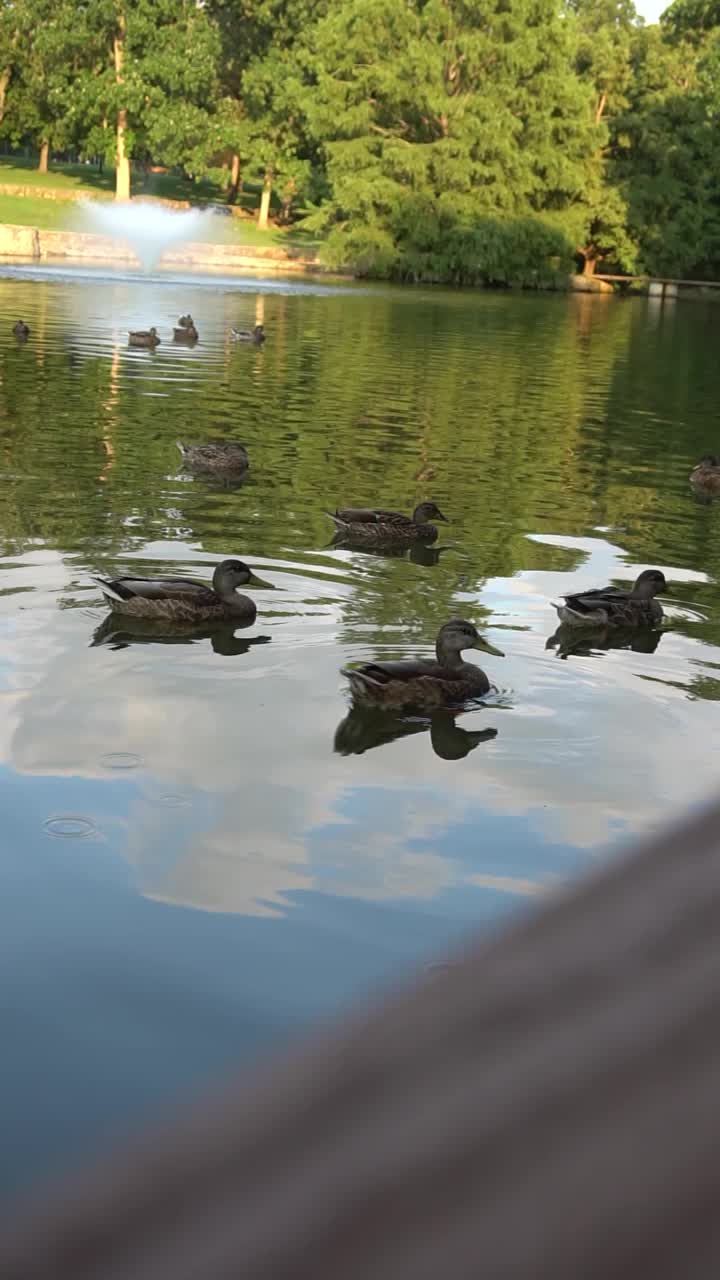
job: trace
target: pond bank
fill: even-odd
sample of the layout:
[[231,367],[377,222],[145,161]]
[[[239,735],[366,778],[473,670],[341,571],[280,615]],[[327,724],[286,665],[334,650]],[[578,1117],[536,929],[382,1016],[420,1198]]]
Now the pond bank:
[[[142,264],[132,245],[127,240],[91,233],[53,230],[9,224],[0,224],[0,260],[17,259],[44,261],[67,259],[78,261],[110,262],[140,268]],[[328,271],[319,260],[316,251],[282,247],[188,242],[167,247],[157,264],[164,267],[191,267],[241,271],[260,266],[269,270],[304,273],[323,273]],[[344,274],[335,270],[331,274]]]
[[[329,267],[321,262],[317,250],[293,246],[235,244],[188,241],[168,246],[155,265],[161,268],[185,268],[214,271],[239,272],[261,269],[280,273],[319,274],[355,279],[356,273],[350,268]],[[64,260],[88,263],[109,263],[141,269],[144,265],[129,240],[95,233],[50,229],[0,222],[0,262],[25,261],[51,262]],[[657,282],[648,279],[612,277],[614,283],[600,277],[573,274],[548,287],[553,291],[616,294],[629,285],[633,294],[653,294]],[[715,289],[697,282],[697,288],[683,287],[683,297],[708,296]],[[688,287],[695,282],[678,282]]]

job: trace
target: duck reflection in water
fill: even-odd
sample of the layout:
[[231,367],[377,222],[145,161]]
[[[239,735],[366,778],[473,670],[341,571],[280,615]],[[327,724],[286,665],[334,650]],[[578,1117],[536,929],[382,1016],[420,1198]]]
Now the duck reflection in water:
[[426,566],[434,566],[440,562],[440,556],[445,552],[453,549],[452,544],[434,546],[419,542],[407,546],[387,544],[374,546],[370,546],[364,543],[356,543],[340,534],[336,534],[328,545],[328,549],[344,549],[382,558],[406,559],[414,563]]
[[218,623],[174,623],[165,619],[148,619],[110,614],[95,630],[89,647],[106,646],[115,650],[124,649],[136,644],[187,645],[210,639],[212,649],[217,655],[230,656],[245,654],[254,646],[268,643],[272,640],[270,635],[256,635],[242,638],[236,635],[237,631],[248,629],[255,624],[230,621]]
[[590,657],[599,655],[598,651],[606,651],[612,649],[626,649],[641,653],[654,653],[663,634],[663,630],[646,627],[617,627],[579,628],[566,624],[560,624],[554,633],[546,642],[546,649],[555,649],[559,658],[566,658],[571,655]]
[[452,760],[463,759],[482,742],[490,741],[497,737],[498,729],[491,727],[481,730],[465,730],[456,725],[456,715],[445,711],[428,716],[391,714],[385,711],[357,706],[338,724],[334,739],[334,752],[345,756],[359,754],[402,738],[429,731],[433,750],[441,759]]

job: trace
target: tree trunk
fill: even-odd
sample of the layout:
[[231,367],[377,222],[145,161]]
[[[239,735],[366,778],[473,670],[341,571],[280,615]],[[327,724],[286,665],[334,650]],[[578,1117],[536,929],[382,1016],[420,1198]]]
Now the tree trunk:
[[590,276],[594,275],[598,263],[598,259],[590,254],[586,254],[582,274],[585,276]]
[[5,105],[7,92],[13,70],[9,67],[3,70],[0,74],[0,123],[2,122],[5,112]]
[[268,225],[268,220],[272,188],[273,174],[272,167],[267,168],[262,192],[257,224],[259,229],[266,229]]
[[[128,201],[130,197],[130,166],[125,145],[125,138],[127,126],[127,108],[118,108],[116,128],[116,189],[115,200],[120,201]],[[118,19],[118,28],[113,40],[113,46],[116,80],[119,84],[123,82],[123,58],[124,54],[125,22],[124,16],[120,15]]]
[[240,186],[240,158],[237,153],[233,153],[231,167],[230,178],[227,195],[227,202],[232,205],[236,202]]
[[125,149],[125,133],[127,125],[127,110],[123,108],[118,111],[117,121],[116,172],[116,187],[115,200],[120,201],[128,201],[130,197],[130,165]]
[[42,174],[47,174],[48,170],[49,152],[49,143],[46,139],[41,142],[38,168],[38,172]]

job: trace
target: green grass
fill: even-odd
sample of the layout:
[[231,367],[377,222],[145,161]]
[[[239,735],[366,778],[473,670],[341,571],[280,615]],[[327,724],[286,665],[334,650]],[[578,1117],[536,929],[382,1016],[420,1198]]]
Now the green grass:
[[[23,226],[31,226],[46,230],[71,231],[101,231],[102,228],[94,227],[81,206],[73,201],[55,201],[39,197],[3,195],[0,190],[0,222]],[[293,228],[287,230],[272,227],[261,231],[252,219],[206,216],[191,234],[190,239],[202,242],[256,246],[294,247],[312,251],[318,247],[318,240]]]
[[[71,191],[91,199],[113,194],[115,181],[114,170],[108,169],[102,175],[94,167],[82,165],[52,165],[47,174],[39,174],[34,161],[20,157],[0,157],[0,222],[51,230],[91,230],[81,208],[73,200],[57,200],[31,196],[15,196],[2,193],[2,184],[33,186],[40,188]],[[205,242],[232,244],[291,246],[312,251],[320,245],[318,239],[294,228],[270,227],[266,230],[259,230],[253,216],[259,201],[260,190],[255,186],[243,191],[241,205],[248,213],[247,217],[207,217],[193,235],[194,239]],[[147,182],[133,181],[133,194],[136,198],[149,195],[173,200],[187,200],[192,204],[211,202],[224,203],[224,194],[218,185],[205,181],[191,182],[182,176],[169,174],[148,174]]]
[[[112,195],[115,187],[114,169],[106,167],[101,174],[93,165],[52,163],[47,174],[38,173],[36,160],[15,156],[0,158],[0,183],[42,187],[49,189],[85,194],[89,196]],[[150,195],[173,200],[188,201],[192,204],[211,202],[225,203],[225,193],[221,185],[205,180],[191,181],[182,175],[170,172],[145,174],[134,170],[132,177],[132,196]],[[258,208],[261,189],[251,184],[242,193],[238,204],[252,213]]]
[[75,165],[51,166],[47,174],[38,173],[36,161],[19,157],[0,157],[0,183],[42,187],[50,189],[83,192],[89,195],[96,195],[101,192],[112,193],[114,186],[114,174],[112,170],[106,170],[102,175],[93,166]]
[[0,191],[0,222],[26,226],[34,226],[42,229],[73,230],[79,229],[80,211],[74,207],[74,203],[54,201],[37,197],[5,196]]

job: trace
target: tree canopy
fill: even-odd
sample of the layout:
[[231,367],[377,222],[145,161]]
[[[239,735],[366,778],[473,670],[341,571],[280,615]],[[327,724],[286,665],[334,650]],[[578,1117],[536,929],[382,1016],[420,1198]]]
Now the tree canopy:
[[54,0],[0,0],[0,134],[13,143],[35,146],[45,167],[51,150],[102,156],[116,167],[118,197],[129,197],[131,169],[151,164],[178,168],[191,178],[223,179],[231,203],[245,181],[261,187],[260,222],[267,223],[273,198],[283,217],[325,234],[329,260],[372,274],[408,279],[540,283],[577,262],[579,268],[710,276],[720,275],[720,0],[674,0],[658,24],[645,27],[631,0]]

